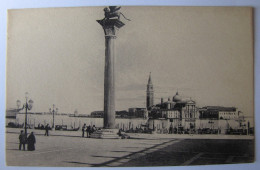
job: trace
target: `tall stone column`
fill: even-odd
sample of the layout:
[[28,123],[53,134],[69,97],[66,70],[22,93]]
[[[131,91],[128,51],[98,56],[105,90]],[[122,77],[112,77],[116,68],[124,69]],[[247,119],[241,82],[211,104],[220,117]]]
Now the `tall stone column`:
[[115,48],[116,32],[125,24],[118,19],[104,19],[102,20],[97,20],[98,23],[103,27],[105,35],[105,60],[104,81],[104,128],[107,129],[115,129]]

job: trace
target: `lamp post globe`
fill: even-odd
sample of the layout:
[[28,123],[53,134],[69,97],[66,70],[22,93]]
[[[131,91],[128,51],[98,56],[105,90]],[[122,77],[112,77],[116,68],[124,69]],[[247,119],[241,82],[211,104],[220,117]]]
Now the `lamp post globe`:
[[19,109],[21,105],[21,101],[19,100],[16,101],[17,107]]
[[28,106],[29,110],[33,107],[33,102],[34,104],[33,100],[30,99],[28,102]]

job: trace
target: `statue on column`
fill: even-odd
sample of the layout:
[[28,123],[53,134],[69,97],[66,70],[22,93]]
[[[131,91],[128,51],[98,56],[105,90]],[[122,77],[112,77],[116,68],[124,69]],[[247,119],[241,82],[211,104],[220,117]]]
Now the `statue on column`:
[[108,6],[110,7],[105,7],[104,9],[104,13],[105,17],[104,20],[108,20],[112,18],[116,18],[120,20],[120,16],[122,15],[126,20],[131,21],[131,20],[125,17],[119,10],[121,7],[119,6],[120,7],[114,6]]

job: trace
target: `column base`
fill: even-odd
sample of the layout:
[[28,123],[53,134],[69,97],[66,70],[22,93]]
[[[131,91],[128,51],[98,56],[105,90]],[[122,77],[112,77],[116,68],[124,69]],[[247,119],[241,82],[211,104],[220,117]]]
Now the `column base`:
[[118,139],[122,138],[118,135],[119,130],[117,129],[100,129],[102,130],[98,130],[91,134],[90,137],[90,138],[94,138],[107,139]]

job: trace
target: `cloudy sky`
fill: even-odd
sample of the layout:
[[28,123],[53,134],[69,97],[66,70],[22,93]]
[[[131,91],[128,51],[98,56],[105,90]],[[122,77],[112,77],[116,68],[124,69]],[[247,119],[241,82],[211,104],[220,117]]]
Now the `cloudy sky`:
[[[116,42],[116,110],[123,110],[132,107],[145,107],[146,93],[146,85],[151,71],[155,94],[155,103],[159,103],[161,97],[166,99],[174,96],[177,90],[185,98],[191,98],[196,101],[198,106],[216,105],[221,106],[235,106],[248,115],[253,115],[253,66],[252,13],[250,8],[227,7],[122,7],[120,11],[132,21],[121,20],[126,24],[118,32]],[[87,7],[85,8],[59,8],[15,10],[9,10],[8,17],[7,85],[7,108],[15,108],[17,99],[24,101],[24,93],[29,91],[29,96],[34,102],[33,111],[47,111],[54,104],[58,107],[60,112],[73,112],[76,108],[80,114],[87,114],[95,110],[103,110],[104,62],[105,46],[103,29],[95,20],[104,18],[103,7]]]

